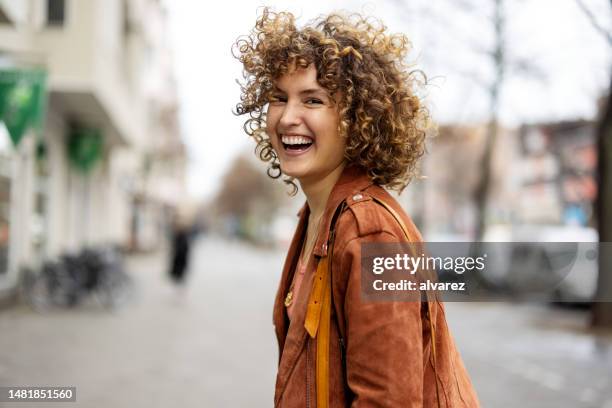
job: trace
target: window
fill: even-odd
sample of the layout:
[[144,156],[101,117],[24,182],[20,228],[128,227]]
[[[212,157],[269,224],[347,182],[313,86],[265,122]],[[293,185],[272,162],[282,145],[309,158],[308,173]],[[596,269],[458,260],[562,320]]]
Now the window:
[[47,25],[60,26],[64,25],[65,15],[65,0],[47,0]]

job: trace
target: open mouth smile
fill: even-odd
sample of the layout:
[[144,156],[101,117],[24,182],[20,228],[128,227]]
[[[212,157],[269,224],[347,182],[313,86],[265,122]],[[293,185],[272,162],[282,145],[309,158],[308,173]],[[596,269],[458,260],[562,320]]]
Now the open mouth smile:
[[312,138],[305,136],[284,135],[280,137],[283,148],[285,152],[292,155],[299,154],[303,153],[310,149],[314,145],[314,141]]

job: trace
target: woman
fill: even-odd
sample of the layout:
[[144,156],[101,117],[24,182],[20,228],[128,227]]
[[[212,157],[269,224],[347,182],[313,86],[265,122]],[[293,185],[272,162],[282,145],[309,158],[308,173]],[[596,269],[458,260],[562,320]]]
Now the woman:
[[333,13],[299,30],[291,13],[274,13],[264,8],[251,35],[235,42],[234,53],[244,66],[245,80],[236,113],[250,115],[245,124],[245,131],[256,140],[259,157],[269,163],[268,174],[275,179],[281,177],[296,190],[296,180],[308,199],[299,214],[299,223],[287,256],[275,303],[273,317],[279,345],[279,365],[276,384],[275,407],[477,407],[477,397],[446,325],[443,305],[434,299],[412,302],[367,302],[362,299],[360,253],[362,245],[368,243],[421,242],[421,237],[411,220],[383,187],[402,191],[415,172],[417,162],[423,153],[428,114],[416,95],[417,75],[403,62],[410,45],[405,35],[389,35],[382,25],[357,15],[345,16]]

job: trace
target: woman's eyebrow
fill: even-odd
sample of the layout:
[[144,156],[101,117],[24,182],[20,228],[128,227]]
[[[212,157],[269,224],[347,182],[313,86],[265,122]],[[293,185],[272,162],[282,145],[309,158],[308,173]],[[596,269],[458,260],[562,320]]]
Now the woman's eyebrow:
[[[329,96],[327,92],[324,89],[320,88],[309,88],[301,91],[299,93],[300,96],[314,95],[325,98]],[[272,92],[276,93],[285,94],[286,94],[286,91],[277,86],[275,86]]]
[[317,94],[322,95],[326,95],[327,93],[322,89],[312,88],[314,89],[308,89],[300,91],[300,95]]

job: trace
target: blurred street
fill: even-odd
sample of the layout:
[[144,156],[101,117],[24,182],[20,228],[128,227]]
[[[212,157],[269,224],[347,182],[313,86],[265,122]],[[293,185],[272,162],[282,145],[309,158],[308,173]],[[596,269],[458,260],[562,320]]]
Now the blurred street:
[[[34,404],[30,406],[127,407],[272,407],[277,351],[271,320],[272,303],[283,259],[282,251],[257,250],[243,244],[206,237],[196,242],[186,289],[182,292],[167,279],[167,260],[163,255],[133,257],[127,262],[138,287],[137,296],[130,304],[111,314],[92,302],[74,310],[37,314],[24,305],[0,311],[0,384],[19,386],[77,386],[77,404]],[[536,305],[476,304],[448,304],[448,319],[484,407],[585,407],[612,408],[612,338],[586,331],[587,313]],[[2,407],[24,407],[29,405],[0,403]]]
[[[481,273],[481,281],[515,296],[536,286],[560,301],[595,305],[592,311],[555,307],[547,304],[446,303],[447,319],[484,408],[612,408],[612,261],[603,247],[581,252],[553,250],[561,243],[612,243],[612,165],[612,98],[612,13],[606,0],[528,1],[347,1],[265,2],[270,8],[224,1],[215,6],[213,19],[209,3],[160,0],[0,0],[0,386],[76,386],[77,403],[0,403],[2,407],[180,408],[271,407],[273,401],[278,352],[272,322],[272,307],[284,257],[299,211],[312,180],[326,184],[329,176],[308,165],[314,175],[293,175],[281,152],[303,154],[332,123],[310,110],[310,97],[287,117],[291,90],[282,85],[284,75],[262,75],[286,57],[288,49],[262,53],[266,44],[286,44],[286,32],[299,41],[313,21],[344,22],[352,39],[336,37],[345,30],[326,29],[315,53],[302,55],[317,72],[317,83],[333,103],[328,104],[341,120],[349,163],[366,168],[374,183],[390,188],[403,187],[404,173],[386,177],[385,162],[393,160],[416,176],[397,199],[427,242],[510,244],[495,257],[501,273]],[[23,287],[38,309],[52,303],[77,303],[81,294],[96,289],[103,295],[72,308],[39,313],[24,302],[12,304]],[[119,253],[130,253],[125,265],[136,290],[128,303],[112,311],[102,306],[119,302],[130,286],[120,266]],[[341,72],[326,81],[326,51],[341,48]],[[269,145],[280,133],[306,136],[299,146]],[[389,101],[410,101],[409,124]],[[444,271],[456,279],[463,266],[445,262]],[[293,119],[293,130],[284,129],[274,116]],[[297,197],[289,197],[290,189],[288,176],[300,185]],[[360,96],[351,97],[350,84],[359,82]],[[321,139],[339,147],[340,132],[331,137]],[[367,115],[351,114],[380,101]],[[449,248],[453,259],[467,254]],[[395,154],[409,151],[410,162]],[[531,243],[551,244],[549,251]],[[358,64],[354,58],[380,63]],[[201,234],[190,246],[191,235]]]

